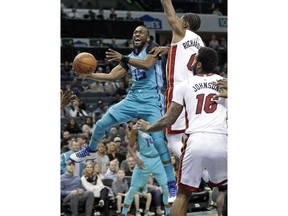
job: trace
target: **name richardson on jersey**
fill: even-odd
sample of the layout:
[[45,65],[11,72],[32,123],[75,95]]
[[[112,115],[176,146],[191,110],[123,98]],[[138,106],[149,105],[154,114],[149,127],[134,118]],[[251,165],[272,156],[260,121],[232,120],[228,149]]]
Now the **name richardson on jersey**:
[[197,47],[195,48],[200,49],[202,46],[196,41],[198,40],[189,40],[183,43],[182,44],[185,49],[186,49],[192,46]]
[[194,90],[194,92],[196,92],[201,89],[205,88],[212,89],[218,92],[220,92],[220,88],[218,86],[211,84],[213,83],[206,82],[202,82],[204,83],[198,83],[192,86]]

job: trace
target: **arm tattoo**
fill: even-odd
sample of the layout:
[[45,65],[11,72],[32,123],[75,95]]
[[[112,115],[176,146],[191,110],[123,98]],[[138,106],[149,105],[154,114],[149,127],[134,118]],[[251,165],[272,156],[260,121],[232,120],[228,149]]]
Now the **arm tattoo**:
[[172,125],[177,119],[181,113],[183,108],[183,106],[175,102],[172,102],[172,103],[167,111],[164,116],[152,125],[149,127],[147,131],[150,132],[159,131],[164,129]]

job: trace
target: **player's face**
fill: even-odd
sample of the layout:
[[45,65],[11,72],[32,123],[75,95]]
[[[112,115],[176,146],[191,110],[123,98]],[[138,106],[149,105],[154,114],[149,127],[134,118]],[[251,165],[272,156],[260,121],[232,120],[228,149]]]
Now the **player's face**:
[[144,45],[148,40],[148,38],[149,38],[147,29],[144,27],[140,26],[136,28],[133,34],[133,35],[132,39],[134,48],[142,48]]

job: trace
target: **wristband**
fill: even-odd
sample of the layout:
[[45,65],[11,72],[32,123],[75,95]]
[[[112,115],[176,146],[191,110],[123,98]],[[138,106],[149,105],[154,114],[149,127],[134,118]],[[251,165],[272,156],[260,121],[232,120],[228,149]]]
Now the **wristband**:
[[121,61],[126,64],[128,64],[130,57],[123,55],[122,56]]

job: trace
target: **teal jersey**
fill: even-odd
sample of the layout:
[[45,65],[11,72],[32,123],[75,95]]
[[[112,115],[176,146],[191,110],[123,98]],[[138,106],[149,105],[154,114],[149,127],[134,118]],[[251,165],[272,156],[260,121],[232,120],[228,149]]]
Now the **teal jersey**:
[[150,158],[153,158],[159,156],[158,151],[155,149],[153,140],[151,136],[150,135],[139,130],[138,133],[138,146],[140,155]]
[[[163,86],[163,79],[162,68],[161,63],[162,65],[162,60],[158,60],[157,63],[148,70],[144,70],[139,68],[137,68],[129,64],[127,65],[129,69],[128,70],[129,74],[130,72],[132,76],[132,85],[131,90],[144,90],[142,89],[156,91],[157,93],[161,93],[161,90]],[[152,48],[158,46],[157,44],[153,43],[149,44],[147,43],[143,48],[139,54],[134,53],[134,51],[129,54],[128,56],[135,59],[140,59],[144,60]]]

